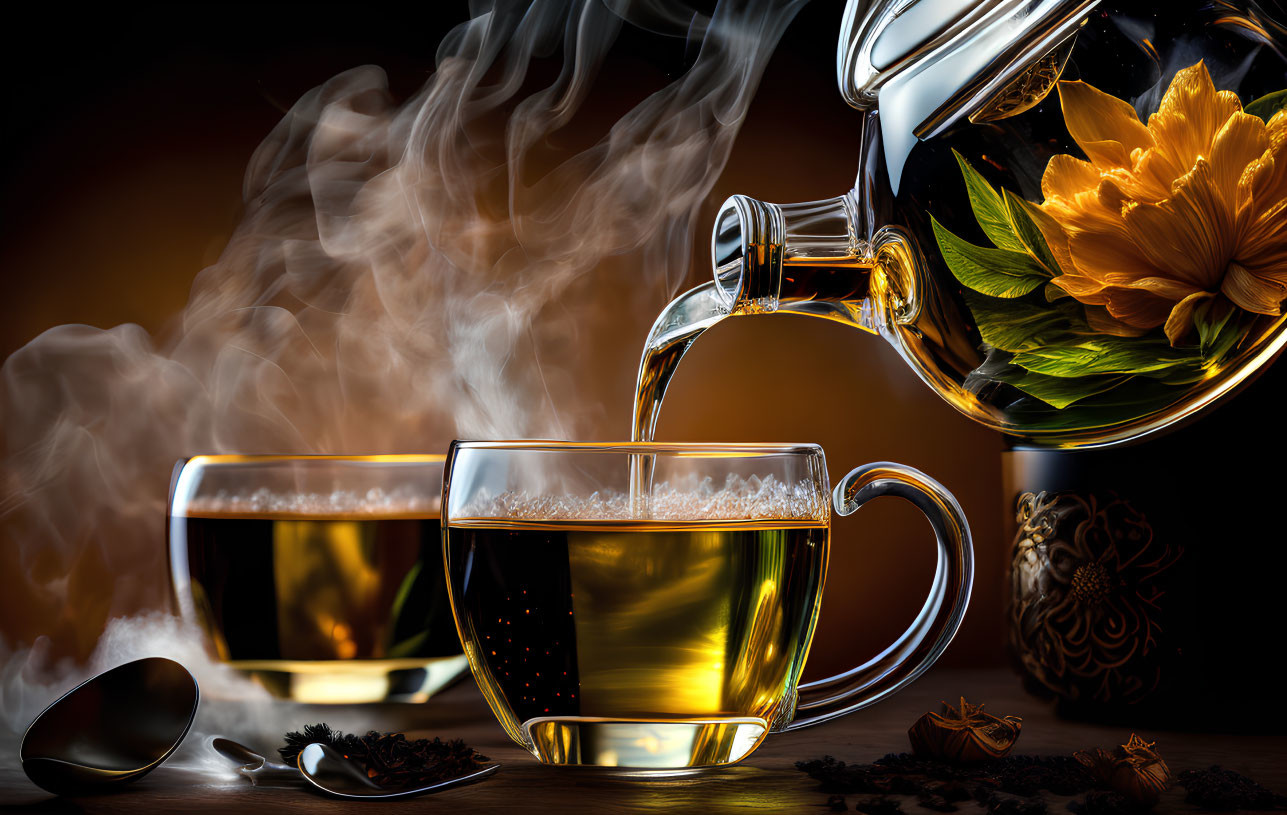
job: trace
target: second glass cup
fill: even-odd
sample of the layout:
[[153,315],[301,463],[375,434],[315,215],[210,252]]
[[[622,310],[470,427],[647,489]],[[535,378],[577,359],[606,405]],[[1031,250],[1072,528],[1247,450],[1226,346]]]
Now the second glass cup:
[[[913,469],[883,462],[856,469],[831,494],[823,452],[817,445],[582,444],[550,442],[456,442],[448,454],[443,497],[444,552],[453,614],[475,678],[500,722],[512,739],[545,763],[670,772],[737,762],[751,753],[768,733],[815,724],[872,704],[899,690],[935,662],[957,630],[968,601],[973,569],[968,527],[957,502],[942,486]],[[799,684],[820,607],[827,564],[831,509],[847,516],[868,500],[887,493],[911,500],[929,517],[939,544],[938,568],[930,595],[912,627],[881,655],[843,674],[816,683]]]
[[302,702],[327,703],[423,701],[462,675],[467,667],[450,617],[440,556],[439,507],[444,457],[440,455],[332,456],[257,456],[219,455],[189,458],[175,468],[168,523],[169,559],[175,601],[183,617],[205,629],[213,655],[251,676],[276,695]]

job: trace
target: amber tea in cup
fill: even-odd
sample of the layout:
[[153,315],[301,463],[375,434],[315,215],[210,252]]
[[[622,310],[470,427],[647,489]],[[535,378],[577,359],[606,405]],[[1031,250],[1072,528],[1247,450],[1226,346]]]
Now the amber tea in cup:
[[819,612],[827,564],[831,502],[822,450],[814,445],[600,445],[547,442],[458,442],[450,451],[444,491],[444,547],[452,607],[475,678],[506,732],[543,762],[665,772],[729,764],[749,756],[769,732],[816,723],[865,706],[899,689],[932,663],[955,631],[967,598],[971,572],[968,531],[952,496],[916,471],[885,463],[855,470],[841,485],[839,510],[845,515],[876,494],[907,496],[927,512],[940,536],[940,569],[925,614],[887,653],[845,675],[805,686],[798,685]]
[[197,456],[176,469],[169,521],[169,549],[172,583],[180,612],[204,628],[216,657],[250,675],[278,696],[306,702],[422,701],[461,675],[467,665],[451,620],[441,560],[440,497],[443,456],[299,457]]

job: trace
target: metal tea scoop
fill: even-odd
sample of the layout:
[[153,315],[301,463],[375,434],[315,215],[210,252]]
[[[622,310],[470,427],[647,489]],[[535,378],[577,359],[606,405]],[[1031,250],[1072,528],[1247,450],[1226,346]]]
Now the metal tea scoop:
[[500,769],[500,763],[493,763],[471,773],[425,786],[393,789],[380,786],[371,781],[357,765],[329,746],[317,742],[305,747],[298,757],[298,767],[304,778],[319,790],[331,796],[349,800],[387,800],[413,797],[475,782],[492,775]]
[[273,762],[246,746],[226,738],[216,736],[209,745],[220,755],[237,765],[239,774],[248,779],[253,785],[280,783],[298,784],[302,782],[302,778],[297,768],[284,764]]
[[165,658],[145,658],[118,666],[79,685],[46,708],[27,729],[20,747],[21,768],[36,785],[58,795],[87,793],[137,780],[158,766],[176,750],[190,728],[198,706],[199,692],[195,679],[181,664]]

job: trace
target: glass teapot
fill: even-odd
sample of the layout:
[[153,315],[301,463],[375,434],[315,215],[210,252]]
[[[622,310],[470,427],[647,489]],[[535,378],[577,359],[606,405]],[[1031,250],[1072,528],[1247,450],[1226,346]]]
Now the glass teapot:
[[1287,295],[1287,77],[1282,6],[1253,0],[1122,2],[1103,0],[848,0],[836,62],[841,93],[861,114],[860,169],[853,190],[833,199],[785,206],[733,195],[717,214],[712,241],[714,280],[679,297],[659,316],[645,347],[636,397],[635,437],[650,439],[666,384],[687,347],[707,328],[727,316],[785,312],[836,320],[884,336],[928,385],[968,417],[1028,442],[1069,448],[1125,442],[1183,420],[1233,390],[1270,362],[1287,341],[1281,307]]

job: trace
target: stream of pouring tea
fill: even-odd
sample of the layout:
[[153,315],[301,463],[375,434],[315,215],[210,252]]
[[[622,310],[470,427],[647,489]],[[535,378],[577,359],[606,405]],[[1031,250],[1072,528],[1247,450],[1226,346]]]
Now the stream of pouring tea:
[[[702,334],[726,318],[753,312],[741,310],[722,295],[722,285],[713,280],[682,294],[666,306],[655,321],[645,342],[639,366],[632,415],[631,440],[637,442],[655,441],[657,422],[667,389],[683,357]],[[874,330],[866,315],[871,273],[875,265],[867,243],[855,241],[854,256],[823,264],[810,257],[792,257],[772,250],[768,254],[782,256],[785,278],[792,287],[775,305],[785,312],[839,320],[870,331]],[[653,484],[654,456],[634,453],[631,458],[629,479],[631,506],[636,518],[650,518],[648,500]],[[736,271],[736,267],[721,266],[717,277]]]
[[[633,407],[631,441],[650,442],[654,440],[657,419],[668,384],[683,356],[700,335],[727,316],[730,311],[720,299],[716,284],[709,282],[680,295],[663,310],[649,332],[640,363]],[[653,455],[631,454],[629,491],[633,516],[637,518],[650,518],[648,499],[652,485]]]
[[652,441],[655,436],[656,424],[667,387],[681,359],[699,336],[729,315],[729,309],[720,298],[715,282],[708,282],[685,293],[667,305],[656,320],[647,337],[639,367],[633,410],[632,441]]
[[[53,328],[10,356],[0,372],[0,535],[0,575],[0,731],[18,734],[47,702],[90,673],[145,655],[177,655],[215,695],[263,700],[255,688],[203,654],[201,635],[169,617],[163,534],[170,472],[176,459],[200,453],[355,453],[440,451],[454,437],[604,437],[598,377],[577,375],[589,331],[619,334],[633,315],[655,314],[688,275],[699,211],[722,170],[769,57],[802,1],[720,3],[708,14],[674,2],[553,0],[470,4],[474,17],[451,32],[438,48],[435,73],[404,103],[393,100],[381,69],[366,65],[334,77],[302,97],[256,151],[246,171],[243,220],[219,260],[199,274],[174,332],[155,338],[138,326]],[[629,26],[690,40],[684,70],[662,78],[588,147],[559,151],[560,131],[587,127],[576,115],[602,93],[622,105],[615,75],[596,81],[619,34]],[[266,702],[217,721],[198,719],[196,731],[242,737],[257,746],[302,723],[283,720]],[[18,766],[10,738],[0,748],[0,771]],[[630,340],[619,364],[632,365],[638,346]]]

